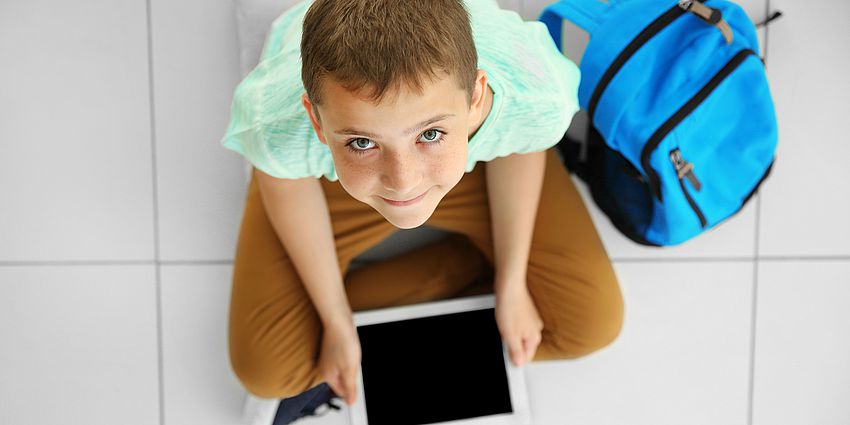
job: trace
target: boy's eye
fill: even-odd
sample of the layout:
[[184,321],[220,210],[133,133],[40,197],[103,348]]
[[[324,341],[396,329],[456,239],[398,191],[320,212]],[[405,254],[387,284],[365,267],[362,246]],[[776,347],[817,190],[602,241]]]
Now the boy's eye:
[[365,150],[371,147],[367,144],[371,143],[371,139],[362,138],[357,138],[353,140],[350,144],[351,144],[355,145],[355,149],[360,150]]
[[422,133],[420,140],[431,142],[435,141],[440,138],[439,137],[441,133],[439,130],[431,129],[429,129]]
[[[366,138],[353,138],[345,146],[351,151],[358,154],[364,154],[370,150],[370,144],[374,142]],[[426,144],[439,144],[442,140],[442,136],[446,134],[442,130],[430,129],[422,133],[419,140],[420,141],[429,142]]]

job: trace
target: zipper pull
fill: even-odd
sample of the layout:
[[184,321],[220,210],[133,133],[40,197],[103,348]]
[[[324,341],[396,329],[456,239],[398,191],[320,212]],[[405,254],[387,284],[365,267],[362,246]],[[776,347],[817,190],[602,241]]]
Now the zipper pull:
[[701,189],[701,183],[694,173],[694,164],[686,161],[682,157],[678,148],[677,148],[670,152],[670,158],[673,163],[677,173],[678,179],[686,178],[698,193]]
[[715,26],[720,30],[726,41],[727,45],[732,43],[733,39],[733,34],[731,28],[726,21],[722,17],[721,10],[704,5],[702,2],[693,0],[679,0],[678,6],[682,9],[692,13],[707,23]]

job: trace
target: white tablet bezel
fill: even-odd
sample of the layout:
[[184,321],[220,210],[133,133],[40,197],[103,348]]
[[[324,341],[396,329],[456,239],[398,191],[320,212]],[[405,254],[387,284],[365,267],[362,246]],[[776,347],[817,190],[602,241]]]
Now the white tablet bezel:
[[[491,308],[495,307],[495,294],[490,294],[479,295],[417,304],[353,312],[353,319],[355,327],[363,325],[382,323]],[[523,367],[516,367],[511,361],[504,341],[502,341],[503,355],[508,380],[508,384],[513,412],[507,414],[491,415],[482,417],[433,423],[433,425],[528,425],[532,424],[524,371]],[[364,391],[361,367],[357,370],[357,386],[358,392],[355,402],[349,409],[352,425],[367,425]]]

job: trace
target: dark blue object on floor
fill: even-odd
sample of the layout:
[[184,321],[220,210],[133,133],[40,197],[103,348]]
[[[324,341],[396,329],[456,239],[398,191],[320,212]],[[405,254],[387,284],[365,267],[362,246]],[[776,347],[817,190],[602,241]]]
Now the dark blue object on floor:
[[273,425],[286,425],[291,423],[300,418],[308,416],[320,416],[314,412],[321,406],[326,404],[331,408],[338,411],[341,407],[332,403],[332,398],[341,398],[334,393],[327,383],[324,382],[302,393],[292,397],[282,399],[280,403],[275,417],[273,421]]

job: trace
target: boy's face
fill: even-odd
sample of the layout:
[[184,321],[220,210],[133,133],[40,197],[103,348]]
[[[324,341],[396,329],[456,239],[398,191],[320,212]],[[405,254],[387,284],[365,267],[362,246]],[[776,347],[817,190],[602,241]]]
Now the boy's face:
[[[485,116],[486,73],[479,69],[470,105],[467,104],[467,92],[457,87],[455,79],[448,76],[434,82],[424,81],[421,95],[404,88],[395,93],[389,93],[377,104],[345,89],[330,78],[325,78],[322,85],[323,105],[317,106],[318,118],[314,113],[306,93],[302,97],[302,103],[309,115],[319,140],[330,148],[340,184],[354,198],[371,206],[396,227],[406,229],[417,227],[426,222],[442,199],[463,177],[468,153],[467,147],[469,135],[479,126]],[[410,201],[402,205],[396,201]]]

